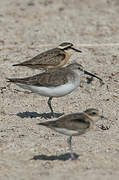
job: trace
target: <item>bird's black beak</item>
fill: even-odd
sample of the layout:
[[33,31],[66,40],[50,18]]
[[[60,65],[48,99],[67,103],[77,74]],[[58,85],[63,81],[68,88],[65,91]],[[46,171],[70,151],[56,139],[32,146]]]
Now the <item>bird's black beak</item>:
[[96,78],[100,80],[101,81],[103,81],[101,78],[91,73],[84,70],[84,74],[86,74]]
[[105,119],[108,120],[108,118],[102,115],[100,117],[101,119]]
[[105,119],[105,118],[102,114],[101,117],[100,115],[101,119]]
[[71,46],[70,48],[77,52],[83,53],[82,52],[82,51],[75,48]]

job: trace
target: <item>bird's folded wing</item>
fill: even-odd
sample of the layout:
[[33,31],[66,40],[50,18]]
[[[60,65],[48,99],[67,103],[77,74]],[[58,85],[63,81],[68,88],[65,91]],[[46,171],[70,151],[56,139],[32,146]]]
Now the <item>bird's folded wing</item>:
[[61,85],[62,85],[68,82],[67,76],[65,74],[65,77],[62,70],[58,70],[54,71],[50,70],[52,71],[41,73],[39,74],[31,77],[23,78],[8,78],[9,82],[18,83],[30,85],[36,86],[51,87],[55,87]]
[[82,113],[77,113],[79,114],[74,114],[68,115],[59,119],[60,120],[54,121],[50,121],[42,123],[39,124],[42,125],[43,125],[53,129],[58,128],[62,128],[72,130],[82,131],[87,129],[88,127],[89,129],[90,123],[91,122],[86,121],[87,116],[86,118],[85,115]]
[[15,66],[31,66],[29,67],[38,66],[42,66],[43,64],[43,66],[47,65],[45,66],[50,65],[58,65],[65,57],[65,56],[64,52],[57,48],[54,48],[54,49],[46,51],[40,54],[39,54],[31,59],[18,64],[12,65]]
[[55,49],[49,50],[38,55],[31,59],[31,63],[34,65],[38,64],[41,65],[57,65],[65,58],[65,54],[60,49],[56,48]]

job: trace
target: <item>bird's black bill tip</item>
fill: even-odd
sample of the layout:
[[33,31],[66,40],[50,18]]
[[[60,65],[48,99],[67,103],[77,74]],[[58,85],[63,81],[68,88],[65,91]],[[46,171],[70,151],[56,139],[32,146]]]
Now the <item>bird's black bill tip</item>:
[[105,118],[102,114],[101,117],[101,119],[104,119]]
[[101,83],[104,81],[99,77],[87,71],[84,71],[84,74],[86,74],[96,78],[100,80]]
[[74,50],[74,51],[82,53],[82,51],[73,47],[70,48]]
[[14,64],[11,66],[18,66],[18,64]]
[[101,119],[105,119],[108,120],[108,118],[102,115],[101,116],[100,115]]

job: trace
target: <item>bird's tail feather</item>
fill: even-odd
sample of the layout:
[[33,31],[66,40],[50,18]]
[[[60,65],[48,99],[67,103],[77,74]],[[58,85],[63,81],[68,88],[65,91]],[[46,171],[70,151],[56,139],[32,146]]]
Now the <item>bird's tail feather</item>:
[[42,123],[38,123],[38,125],[47,126],[47,122],[43,123],[42,121]]
[[24,66],[28,64],[24,62],[23,63],[15,64],[11,65],[14,66]]
[[7,82],[18,83],[22,82],[19,80],[21,79],[15,78],[6,78],[7,80]]

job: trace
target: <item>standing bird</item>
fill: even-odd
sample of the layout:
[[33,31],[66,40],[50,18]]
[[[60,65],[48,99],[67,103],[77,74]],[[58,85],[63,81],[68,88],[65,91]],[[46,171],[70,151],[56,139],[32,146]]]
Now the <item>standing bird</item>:
[[62,134],[69,136],[67,140],[68,143],[71,156],[71,159],[74,160],[75,158],[75,157],[72,151],[71,140],[72,140],[72,136],[76,136],[81,135],[85,133],[91,129],[93,128],[94,124],[95,121],[100,119],[105,118],[104,116],[100,115],[99,111],[97,109],[91,108],[86,110],[82,113],[76,113],[67,115],[62,117],[57,120],[53,121],[49,121],[41,123],[38,123],[38,125],[40,125],[45,126]]
[[56,69],[49,70],[49,71],[38,74],[31,77],[23,78],[8,78],[9,82],[12,82],[21,87],[25,89],[31,90],[32,92],[40,94],[42,96],[44,96],[49,97],[48,104],[51,111],[51,114],[54,118],[54,113],[51,105],[51,101],[53,97],[59,97],[64,96],[70,93],[80,86],[80,76],[84,74],[86,74],[94,77],[98,79],[102,82],[102,79],[95,75],[89,72],[84,70],[83,66],[77,63],[74,63],[69,65],[68,66]]
[[71,43],[65,42],[59,45],[59,46],[55,48],[44,52],[36,56],[29,60],[18,64],[14,64],[13,66],[24,66],[34,69],[42,69],[42,68],[46,70],[56,68],[58,68],[65,65],[71,56],[72,55],[70,50],[72,49],[73,50],[77,52],[81,52],[79,53],[83,52],[75,48],[73,44]]

